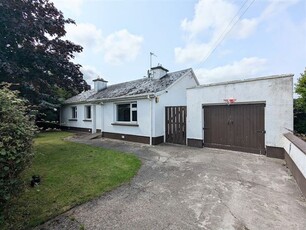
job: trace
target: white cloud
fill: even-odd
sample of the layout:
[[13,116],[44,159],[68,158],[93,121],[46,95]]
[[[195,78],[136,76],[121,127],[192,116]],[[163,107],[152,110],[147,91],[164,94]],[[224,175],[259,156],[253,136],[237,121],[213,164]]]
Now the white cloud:
[[[176,62],[183,63],[193,61],[199,62],[206,58],[209,54],[231,28],[231,26],[234,22],[233,19],[236,15],[239,9],[237,5],[226,0],[201,0],[196,4],[194,16],[192,20],[184,19],[181,24],[181,28],[188,34],[185,47],[176,47],[175,52]],[[231,32],[231,37],[234,37],[238,39],[242,39],[248,37],[256,28],[258,23],[256,19],[244,19],[235,24],[235,30]],[[206,35],[207,42],[200,43],[195,41],[200,35]],[[196,55],[190,55],[195,51],[196,51]]]
[[260,16],[260,20],[264,20],[280,13],[285,10],[289,7],[299,2],[301,0],[269,0],[269,5],[268,5]]
[[215,82],[244,79],[252,77],[262,73],[265,69],[267,64],[267,60],[262,58],[254,57],[250,57],[248,58],[244,58],[239,61],[236,61],[231,64],[226,65],[217,67],[210,69],[201,68],[199,69],[195,69],[195,73],[200,82],[204,84]]
[[83,4],[85,1],[86,0],[51,0],[54,4],[56,8],[62,11],[69,11],[75,14],[79,15],[81,13],[81,9]]
[[236,26],[234,26],[232,31],[230,33],[230,37],[236,38],[239,39],[244,39],[250,36],[256,29],[260,21],[256,18],[251,18],[253,19],[243,19],[238,22]]
[[143,41],[143,37],[129,33],[128,31],[124,29],[113,33],[109,35],[105,38],[104,46],[105,56],[104,54],[104,59],[107,63],[114,64],[119,64],[125,61],[131,61],[135,59],[139,52]]
[[83,77],[85,81],[89,84],[93,86],[93,84],[92,80],[99,78],[97,77],[102,77],[101,73],[94,67],[92,66],[85,65],[80,68],[80,69],[83,74]]
[[[271,17],[280,13],[292,5],[298,2],[298,0],[272,0],[268,1],[268,5],[262,13],[256,17],[252,18],[243,18],[238,21],[238,16],[237,14],[240,10],[240,14],[245,11],[251,2],[247,3],[240,9],[241,6],[232,1],[226,0],[200,0],[195,6],[193,19],[189,20],[186,18],[182,21],[181,26],[182,30],[186,33],[186,43],[184,47],[176,47],[174,51],[176,60],[179,63],[184,63],[193,61],[198,62],[202,62],[216,46],[220,43],[223,38],[227,38],[223,42],[227,39],[246,39],[255,32],[259,24]],[[234,26],[231,31],[232,24]],[[191,54],[195,52],[195,56]]]
[[81,23],[76,25],[70,24],[66,25],[66,32],[67,30],[66,38],[71,41],[84,47],[84,52],[92,51],[96,53],[101,53],[104,57],[105,62],[116,65],[120,64],[127,61],[132,61],[136,58],[140,51],[143,40],[143,36],[136,35],[131,33],[125,29],[112,33],[106,36],[107,37],[103,36],[102,31],[93,24],[87,23]]
[[103,40],[102,31],[95,26],[95,25],[88,23],[80,23],[76,25],[72,24],[67,24],[65,28],[67,32],[66,37],[69,40],[84,47],[84,51],[86,51],[90,49],[97,51],[101,50],[101,49],[103,45]]
[[208,54],[212,47],[212,44],[208,43],[199,44],[197,43],[189,43],[185,48],[177,47],[174,49],[175,53],[176,61],[180,63],[183,63],[195,60],[202,60]]
[[209,30],[213,30],[214,35],[213,36],[231,20],[233,16],[236,12],[236,6],[224,0],[200,0],[195,6],[195,12],[193,20],[184,19],[181,24],[182,29],[190,33],[191,37],[195,36],[202,32]]

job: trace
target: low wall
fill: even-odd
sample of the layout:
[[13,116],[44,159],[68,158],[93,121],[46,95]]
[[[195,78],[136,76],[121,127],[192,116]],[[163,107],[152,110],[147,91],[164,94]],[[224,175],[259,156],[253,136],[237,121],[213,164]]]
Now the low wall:
[[284,138],[285,160],[288,167],[291,170],[292,174],[300,188],[305,197],[306,197],[306,142],[305,142],[291,133],[286,133],[285,135],[284,133]]

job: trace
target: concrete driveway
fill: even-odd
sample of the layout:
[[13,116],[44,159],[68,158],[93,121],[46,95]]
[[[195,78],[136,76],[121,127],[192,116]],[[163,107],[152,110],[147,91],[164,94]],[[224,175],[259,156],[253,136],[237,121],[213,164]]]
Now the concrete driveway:
[[74,208],[66,213],[38,227],[38,229],[78,229],[82,228],[89,229],[251,229],[296,229],[306,229],[306,202],[293,178],[282,160],[268,158],[260,155],[205,148],[201,149],[170,145],[151,146],[106,139],[100,139],[83,141],[75,139],[74,141],[134,153],[142,159],[143,165],[138,174],[130,184],[124,185],[113,191],[94,200]]

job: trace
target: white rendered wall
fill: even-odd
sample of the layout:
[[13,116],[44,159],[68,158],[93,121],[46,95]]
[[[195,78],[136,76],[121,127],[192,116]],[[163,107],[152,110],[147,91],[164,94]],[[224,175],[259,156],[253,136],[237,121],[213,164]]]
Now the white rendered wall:
[[[76,105],[68,105],[61,107],[61,125],[64,126],[75,127],[92,129],[92,121],[84,121],[85,117],[85,106],[91,104],[80,104]],[[73,119],[73,121],[69,119],[72,119],[72,107],[75,106],[77,107],[77,117],[75,122]],[[93,112],[92,115],[93,117]]]
[[102,118],[101,120],[102,106],[100,104],[96,104],[96,129],[100,129],[101,131],[102,127]]
[[292,76],[285,76],[287,77],[282,77],[259,80],[240,82],[217,85],[198,86],[200,87],[187,90],[187,137],[194,139],[203,139],[203,115],[202,104],[220,104],[224,103],[224,99],[232,97],[237,99],[236,103],[249,103],[264,102],[266,103],[265,112],[265,128],[266,132],[265,139],[266,145],[273,146],[282,147],[282,142],[283,134],[293,129],[293,83]]
[[155,123],[153,131],[153,137],[156,137],[165,135],[165,107],[168,106],[186,106],[187,104],[186,89],[188,88],[197,86],[197,84],[191,72],[188,72],[188,75],[187,75],[181,79],[175,84],[170,87],[167,91],[169,91],[159,96],[158,97],[158,102],[157,104],[154,100],[155,114],[155,119],[154,121]]
[[[113,125],[116,121],[116,103],[110,102],[102,104],[96,104],[96,129],[99,129],[105,132],[120,133],[143,136],[150,136],[151,129],[150,122],[150,99],[144,99],[142,100],[136,100],[120,101],[120,103],[128,103],[137,101],[137,116],[138,120],[137,122],[138,126]],[[85,106],[91,104],[80,104],[76,105],[66,105],[61,108],[61,125],[64,126],[92,129],[92,121],[84,121],[85,117]],[[72,120],[72,107],[77,105],[77,117],[76,121]],[[93,104],[92,107],[92,116],[94,116],[93,109]]]
[[103,121],[102,130],[103,132],[120,133],[133,135],[144,136],[150,137],[151,126],[150,125],[151,120],[150,119],[150,99],[140,99],[142,100],[120,101],[120,103],[125,103],[137,102],[137,122],[138,126],[131,126],[117,125],[111,124],[116,122],[116,103],[110,102],[102,104],[101,114],[97,116],[97,120]]
[[306,156],[304,152],[303,152],[298,148],[289,140],[285,137],[283,135],[283,144],[284,148],[288,154],[294,162],[298,168],[305,178],[306,178]]

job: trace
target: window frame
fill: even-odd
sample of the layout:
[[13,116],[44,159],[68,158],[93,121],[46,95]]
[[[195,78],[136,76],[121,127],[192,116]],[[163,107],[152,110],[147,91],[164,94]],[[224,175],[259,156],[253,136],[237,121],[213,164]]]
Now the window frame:
[[[84,120],[91,121],[92,119],[92,106],[90,105],[84,105]],[[90,117],[88,117],[88,107],[90,112]]]
[[[116,103],[115,106],[115,123],[120,124],[120,123],[125,124],[138,124],[138,113],[137,106],[138,108],[137,101],[133,101],[131,102],[124,102]],[[119,116],[118,105],[129,105],[130,119],[129,121],[119,121]],[[135,112],[136,110],[136,121],[133,121],[133,112]],[[136,107],[134,106],[133,108],[133,105],[136,105]]]
[[71,118],[73,119],[77,119],[77,114],[78,116],[77,110],[77,106],[71,106]]

